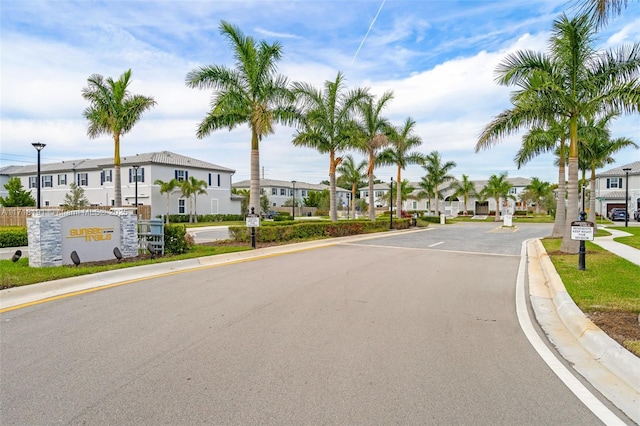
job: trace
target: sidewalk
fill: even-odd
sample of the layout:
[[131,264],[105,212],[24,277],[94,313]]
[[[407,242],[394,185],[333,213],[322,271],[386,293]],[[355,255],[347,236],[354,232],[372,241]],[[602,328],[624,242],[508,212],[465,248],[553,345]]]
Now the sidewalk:
[[606,226],[599,225],[601,229],[603,229],[612,234],[611,236],[597,237],[593,240],[593,243],[612,253],[624,258],[637,265],[640,266],[640,250],[613,240],[614,238],[633,235],[623,231],[611,229]]

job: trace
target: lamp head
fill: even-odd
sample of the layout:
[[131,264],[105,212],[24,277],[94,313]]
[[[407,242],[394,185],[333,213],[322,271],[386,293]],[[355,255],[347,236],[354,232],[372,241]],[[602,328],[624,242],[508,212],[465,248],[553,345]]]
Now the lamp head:
[[32,143],[32,145],[37,151],[41,151],[46,145],[46,144],[39,142],[34,142],[36,143]]

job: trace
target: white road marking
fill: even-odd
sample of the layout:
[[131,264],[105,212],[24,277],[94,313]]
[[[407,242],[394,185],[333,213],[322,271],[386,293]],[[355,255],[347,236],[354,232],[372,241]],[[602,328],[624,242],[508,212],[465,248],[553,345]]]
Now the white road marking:
[[625,423],[610,410],[587,389],[561,362],[544,343],[533,327],[532,321],[527,308],[525,289],[525,277],[527,265],[527,258],[526,254],[527,240],[522,243],[521,255],[516,284],[516,310],[520,326],[528,340],[544,361],[552,370],[585,406],[606,425],[625,425]]
[[440,242],[435,243],[428,246],[429,247],[434,247],[444,243],[444,241],[440,241]]

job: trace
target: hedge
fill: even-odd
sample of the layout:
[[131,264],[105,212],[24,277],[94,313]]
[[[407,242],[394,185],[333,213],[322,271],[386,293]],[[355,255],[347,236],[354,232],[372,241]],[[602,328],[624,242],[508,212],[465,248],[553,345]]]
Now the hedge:
[[[263,226],[256,228],[256,242],[284,242],[293,240],[347,236],[373,232],[389,229],[389,221],[379,220],[374,222],[367,220],[353,220],[349,221],[331,222],[322,221],[312,222],[308,221],[271,224],[267,226]],[[238,242],[249,242],[251,238],[251,229],[244,226],[229,226],[229,232],[230,238]],[[394,229],[407,229],[410,225],[410,220],[406,219],[394,219],[393,225]]]
[[14,230],[4,230],[0,231],[0,248],[28,246],[27,228],[21,228]]

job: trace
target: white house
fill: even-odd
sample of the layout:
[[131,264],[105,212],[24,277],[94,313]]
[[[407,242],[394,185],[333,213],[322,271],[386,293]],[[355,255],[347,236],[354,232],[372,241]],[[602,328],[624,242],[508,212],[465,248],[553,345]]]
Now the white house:
[[[241,197],[231,194],[232,178],[234,170],[193,158],[167,151],[121,156],[121,185],[123,206],[134,206],[137,185],[138,205],[150,205],[152,217],[165,214],[167,210],[167,194],[161,194],[159,185],[154,184],[155,180],[170,181],[173,177],[179,181],[193,177],[206,182],[206,194],[198,195],[196,204],[197,214],[241,214]],[[41,164],[41,207],[61,206],[70,190],[69,184],[73,182],[84,189],[84,193],[90,204],[96,206],[114,206],[114,177],[113,158],[75,160]],[[36,199],[37,187],[37,165],[9,166],[0,169],[0,186],[3,197],[7,194],[4,186],[10,178],[17,177],[21,179],[23,187],[31,190],[32,196]],[[169,196],[169,214],[185,214],[189,212],[189,203],[177,188]]]
[[[449,216],[456,216],[460,212],[465,210],[464,201],[462,198],[454,197],[451,185],[454,181],[448,181],[439,190],[443,196],[438,199],[439,206],[438,210],[443,213]],[[520,196],[527,186],[531,183],[530,179],[518,177],[508,178],[507,179],[512,185],[509,195],[514,197],[515,199],[500,200],[502,205],[506,202],[506,210],[512,214],[517,210],[524,209],[520,201]],[[435,211],[434,198],[430,200],[426,198],[416,198],[421,191],[418,182],[410,182],[409,185],[415,189],[411,194],[413,198],[403,201],[402,210],[409,211]],[[476,214],[482,215],[496,210],[495,200],[491,198],[484,201],[481,201],[474,197],[468,197],[466,209],[471,210]],[[389,203],[387,199],[390,188],[390,183],[380,183],[374,185],[374,198],[376,207],[388,207]],[[477,192],[478,192],[487,184],[487,180],[472,181]],[[361,199],[368,200],[368,196],[369,192],[368,187],[364,187],[359,190]],[[500,207],[504,210],[505,206]]]
[[640,210],[640,161],[637,161],[607,170],[596,175],[596,185],[595,189],[596,203],[596,212],[602,215],[606,216],[612,208],[625,208],[625,193],[628,193],[628,205],[627,207],[630,217],[633,218],[636,211]]
[[[291,205],[291,201],[295,198],[297,205],[302,205],[304,198],[308,197],[309,192],[316,191],[329,190],[329,186],[322,184],[314,184],[296,181],[288,181],[269,179],[260,179],[260,187],[264,195],[268,197],[270,206],[275,207],[282,207],[286,203]],[[347,206],[350,195],[350,191],[336,186],[336,196],[337,206]],[[250,180],[245,180],[234,183],[233,187],[237,189],[250,189]]]

